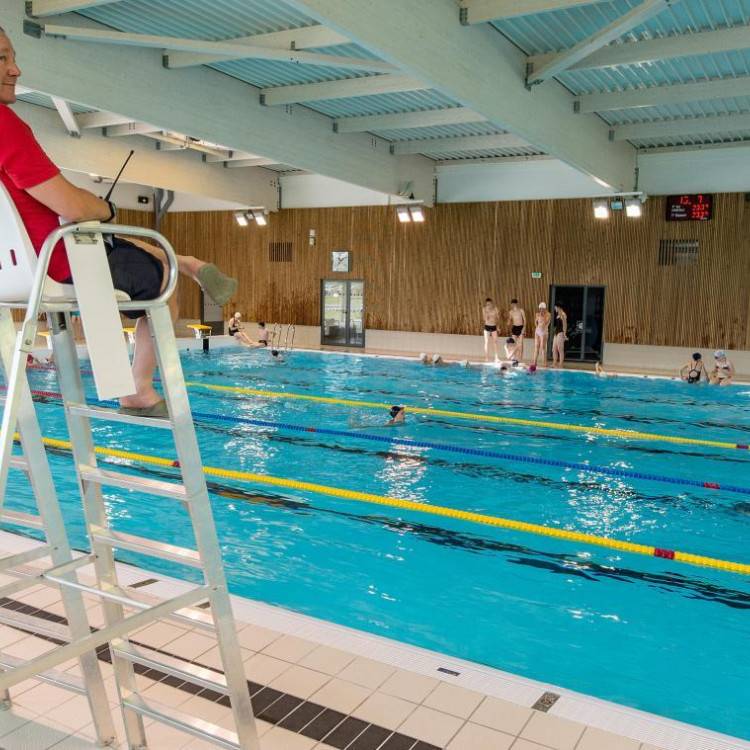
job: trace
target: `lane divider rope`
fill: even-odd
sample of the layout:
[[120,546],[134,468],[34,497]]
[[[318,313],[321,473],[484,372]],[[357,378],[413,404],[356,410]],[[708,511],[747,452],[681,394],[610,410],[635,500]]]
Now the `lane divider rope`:
[[[412,448],[424,448],[479,457],[485,457],[522,463],[572,469],[594,474],[603,474],[609,476],[731,492],[750,496],[750,487],[722,484],[718,482],[706,481],[641,472],[600,465],[527,456],[484,449],[471,448],[444,443],[365,433],[355,430],[339,430],[331,428],[323,428],[282,422],[193,411],[193,417],[199,419],[249,425],[258,427],[350,438]],[[33,390],[32,395],[50,398],[63,398],[59,392]],[[116,407],[117,403],[113,401],[105,401],[99,403]]]
[[[339,498],[436,516],[440,516],[514,531],[587,544],[630,553],[671,560],[691,565],[750,575],[750,564],[746,564],[595,535],[451,508],[446,506],[432,505],[313,483],[261,474],[203,466],[204,474],[245,482],[258,483],[321,494]],[[98,446],[94,449],[96,454],[119,459],[166,467],[179,468],[179,461],[160,457]],[[44,437],[43,442],[49,447],[70,451],[72,444],[68,441]]]
[[[658,441],[684,445],[696,445],[726,449],[750,450],[750,445],[731,442],[673,436],[629,430],[532,420],[479,413],[473,413],[445,410],[432,407],[419,407],[402,403],[409,412],[419,414],[515,425],[536,427],[545,429],[602,435],[624,439]],[[242,387],[192,382],[187,382],[188,387],[257,396],[265,398],[291,399],[364,408],[381,409],[387,410],[391,408],[390,404],[286,392],[280,392]]]

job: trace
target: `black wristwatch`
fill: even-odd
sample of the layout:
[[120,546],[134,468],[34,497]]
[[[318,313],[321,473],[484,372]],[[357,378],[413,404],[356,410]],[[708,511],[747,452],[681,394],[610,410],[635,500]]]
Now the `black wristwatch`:
[[104,224],[110,222],[115,218],[117,213],[117,209],[114,203],[110,200],[106,200],[110,210],[110,214],[107,219],[104,220]]

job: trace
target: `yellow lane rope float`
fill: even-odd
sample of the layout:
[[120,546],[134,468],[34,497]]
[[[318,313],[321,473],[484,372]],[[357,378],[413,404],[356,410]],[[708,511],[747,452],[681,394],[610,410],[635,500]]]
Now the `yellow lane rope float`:
[[[407,500],[267,475],[203,466],[206,475],[241,481],[258,483],[317,493],[348,500],[380,505],[409,511],[444,517],[531,534],[587,544],[630,553],[673,560],[692,565],[727,571],[750,576],[750,565],[614,539],[595,535],[493,516],[443,506],[424,504]],[[97,446],[94,452],[99,455],[165,467],[179,467],[179,462],[171,459]],[[43,437],[44,444],[56,449],[71,450],[71,442],[62,440]]]
[[[667,442],[677,444],[706,446],[715,448],[748,450],[750,446],[731,442],[663,435],[636,431],[523,419],[479,413],[458,412],[428,407],[417,407],[406,404],[406,409],[411,413],[496,423],[509,424],[555,430],[602,435],[616,438]],[[389,410],[392,405],[372,402],[285,392],[279,392],[241,387],[189,382],[188,386],[195,388],[257,396],[265,398],[292,399],[365,408]]]

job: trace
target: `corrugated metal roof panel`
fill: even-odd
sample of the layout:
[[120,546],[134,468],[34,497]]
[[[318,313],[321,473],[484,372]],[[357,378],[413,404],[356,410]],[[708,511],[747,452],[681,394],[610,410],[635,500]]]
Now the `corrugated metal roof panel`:
[[602,114],[605,121],[612,125],[658,121],[666,119],[695,118],[750,113],[750,95],[747,97],[676,104],[611,111]]
[[644,139],[639,139],[630,141],[635,147],[641,150],[697,145],[741,143],[745,143],[750,144],[750,130],[744,130],[729,134],[722,134],[720,137],[715,134],[704,134],[700,135],[664,137]]
[[244,82],[261,88],[329,81],[367,76],[371,74],[359,70],[355,71],[339,68],[316,66],[305,66],[292,63],[254,59],[238,60],[213,64],[210,67],[232,76]]
[[418,91],[376,95],[337,100],[315,102],[309,105],[312,109],[335,118],[395,113],[452,107],[457,106],[455,101],[435,90]]
[[515,157],[543,155],[543,152],[530,146],[528,147],[476,150],[450,151],[446,152],[434,151],[424,152],[423,155],[432,159],[442,161],[464,159],[476,159],[506,157],[511,158]]
[[[53,109],[55,108],[51,98],[45,94],[37,92],[30,92],[17,96],[18,100],[26,103]],[[69,104],[73,112],[77,114],[94,111],[90,108],[72,103]]]
[[387,140],[393,141],[414,140],[434,138],[497,134],[507,132],[489,123],[471,123],[414,128],[382,130],[376,130],[370,131]]

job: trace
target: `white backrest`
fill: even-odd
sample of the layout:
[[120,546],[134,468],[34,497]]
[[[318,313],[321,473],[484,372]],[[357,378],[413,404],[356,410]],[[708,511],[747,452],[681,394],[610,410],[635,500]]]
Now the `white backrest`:
[[[0,181],[0,300],[8,302],[26,302],[29,298],[37,265],[37,256],[24,225],[13,202],[3,184]],[[60,284],[49,278],[45,284],[45,297],[68,297],[72,295],[73,286]]]

